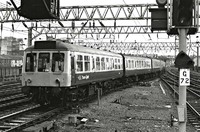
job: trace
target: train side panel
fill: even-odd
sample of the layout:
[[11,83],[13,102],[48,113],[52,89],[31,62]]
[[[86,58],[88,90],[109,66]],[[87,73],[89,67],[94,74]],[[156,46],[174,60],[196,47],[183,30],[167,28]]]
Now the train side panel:
[[151,72],[151,59],[143,57],[126,56],[125,56],[125,70],[126,68],[125,76],[130,76],[143,74],[147,74]]
[[91,53],[85,53],[78,52],[74,53],[74,69],[74,71],[72,67],[72,74],[74,74],[74,78],[72,78],[72,85],[81,85],[89,83],[98,82],[104,81],[112,79],[121,78],[123,75],[123,65],[122,56],[120,55],[98,55]]

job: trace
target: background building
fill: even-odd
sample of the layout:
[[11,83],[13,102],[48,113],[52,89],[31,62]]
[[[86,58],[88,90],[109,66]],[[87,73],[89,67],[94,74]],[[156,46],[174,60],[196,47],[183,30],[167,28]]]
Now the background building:
[[3,55],[23,55],[24,47],[25,44],[24,43],[22,38],[6,37],[4,38],[0,38],[0,54]]

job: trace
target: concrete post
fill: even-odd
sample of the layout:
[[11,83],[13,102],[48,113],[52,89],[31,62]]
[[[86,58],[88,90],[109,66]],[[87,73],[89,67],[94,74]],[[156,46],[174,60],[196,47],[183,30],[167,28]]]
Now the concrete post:
[[[185,86],[179,86],[179,106],[180,106],[184,108],[184,111],[185,115],[184,113],[185,118],[184,122],[179,122],[179,132],[186,132],[186,126],[187,118],[187,114],[186,99],[186,91],[187,87]],[[181,51],[185,51],[183,52],[187,53],[186,50],[186,41],[187,31],[189,30],[185,29],[178,29],[179,33],[179,52]]]

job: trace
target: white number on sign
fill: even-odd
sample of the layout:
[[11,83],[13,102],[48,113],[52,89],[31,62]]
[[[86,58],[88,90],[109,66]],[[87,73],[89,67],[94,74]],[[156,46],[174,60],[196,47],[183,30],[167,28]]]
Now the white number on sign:
[[179,80],[180,87],[181,86],[189,86],[190,84],[190,69],[180,69]]
[[[181,83],[185,83],[189,83],[189,78],[181,78]],[[185,81],[186,82],[184,82],[184,81]]]

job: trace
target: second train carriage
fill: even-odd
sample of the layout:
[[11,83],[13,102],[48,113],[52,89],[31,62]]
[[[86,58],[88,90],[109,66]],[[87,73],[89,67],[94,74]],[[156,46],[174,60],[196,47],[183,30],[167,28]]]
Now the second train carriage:
[[125,61],[125,76],[130,76],[134,75],[145,74],[143,73],[147,74],[151,72],[151,60],[150,58],[142,57],[130,56],[124,55]]
[[24,64],[22,72],[22,79],[23,91],[29,94],[35,99],[46,103],[57,100],[67,102],[67,101],[80,99],[88,96],[96,94],[96,88],[99,87],[103,88],[103,92],[107,90],[123,83],[124,79],[130,76],[135,76],[139,75],[146,74],[153,72],[152,65],[154,69],[155,68],[160,68],[158,61],[153,61],[149,58],[128,56],[101,50],[84,47],[70,44],[59,41],[36,41],[34,46],[30,47],[25,50],[24,57]]

